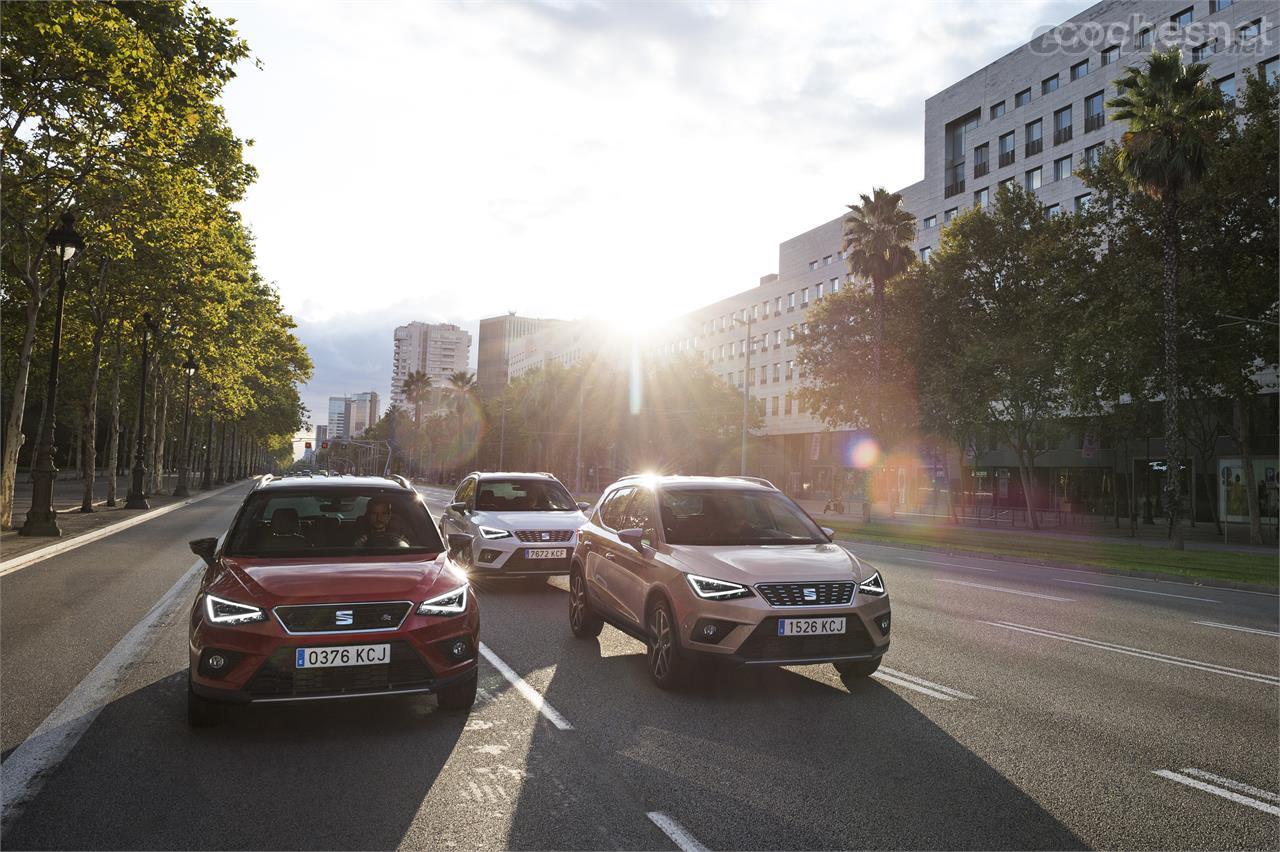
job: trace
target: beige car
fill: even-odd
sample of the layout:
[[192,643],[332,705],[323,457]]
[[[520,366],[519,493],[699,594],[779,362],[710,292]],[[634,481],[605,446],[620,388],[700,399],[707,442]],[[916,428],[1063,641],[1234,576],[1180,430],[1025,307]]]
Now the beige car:
[[750,665],[794,665],[832,663],[843,677],[864,677],[874,673],[889,645],[890,604],[880,572],[832,542],[831,532],[819,527],[799,506],[765,481],[731,477],[633,477],[623,478],[606,489],[581,529],[570,567],[570,626],[575,637],[596,637],[605,622],[647,643],[650,676],[663,689],[678,685],[692,662],[714,660]]

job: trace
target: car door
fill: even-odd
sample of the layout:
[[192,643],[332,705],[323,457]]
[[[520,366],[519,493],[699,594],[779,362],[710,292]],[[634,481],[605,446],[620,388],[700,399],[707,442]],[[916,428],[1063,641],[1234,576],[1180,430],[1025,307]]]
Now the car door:
[[[475,531],[468,516],[447,506],[441,518],[441,531],[447,543],[447,535],[453,533],[460,533],[475,536]],[[477,477],[466,477],[455,492],[452,503],[464,503],[473,508]]]
[[623,613],[616,591],[619,584],[617,562],[621,550],[625,547],[617,537],[618,524],[623,522],[627,505],[636,491],[634,487],[627,486],[615,490],[602,501],[598,516],[598,523],[591,528],[586,543],[584,572],[591,599],[613,615]]
[[616,555],[613,561],[614,586],[621,610],[630,620],[641,626],[645,623],[644,603],[648,588],[654,577],[653,560],[659,543],[656,520],[657,514],[653,491],[640,486],[625,509],[622,529],[640,529],[645,533],[642,542],[643,552],[619,541]]

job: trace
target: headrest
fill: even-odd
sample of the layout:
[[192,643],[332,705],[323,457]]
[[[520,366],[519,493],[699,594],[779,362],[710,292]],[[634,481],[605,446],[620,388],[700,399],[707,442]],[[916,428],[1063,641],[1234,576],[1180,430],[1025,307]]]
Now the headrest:
[[300,526],[297,509],[282,507],[274,511],[271,518],[271,530],[273,535],[295,535],[299,533]]

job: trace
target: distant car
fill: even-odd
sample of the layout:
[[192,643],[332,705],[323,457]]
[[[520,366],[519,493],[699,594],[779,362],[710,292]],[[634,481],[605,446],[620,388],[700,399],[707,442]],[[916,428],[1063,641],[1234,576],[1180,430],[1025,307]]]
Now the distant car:
[[404,485],[382,477],[267,479],[247,495],[221,545],[215,537],[192,541],[190,549],[205,560],[206,568],[189,617],[188,719],[193,726],[216,722],[224,704],[434,693],[443,709],[471,708],[476,694],[479,612],[463,569],[455,561],[468,543],[464,537],[453,538],[449,555],[419,494]]
[[441,517],[440,527],[443,534],[463,534],[471,536],[471,569],[475,576],[526,576],[567,574],[578,530],[587,521],[583,511],[589,504],[577,503],[557,478],[548,473],[486,473],[471,473],[458,485],[452,502]]
[[796,503],[772,486],[735,477],[670,477],[627,477],[606,489],[580,534],[570,568],[569,625],[575,637],[596,637],[606,622],[647,643],[649,675],[659,687],[679,685],[695,660],[781,666],[831,663],[842,677],[867,677],[876,671],[889,645],[890,603],[880,571],[832,542],[830,531],[819,527]]

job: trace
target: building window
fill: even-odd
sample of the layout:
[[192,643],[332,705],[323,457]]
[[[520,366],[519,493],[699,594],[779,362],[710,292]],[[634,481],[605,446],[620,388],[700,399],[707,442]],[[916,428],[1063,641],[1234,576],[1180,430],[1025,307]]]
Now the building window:
[[782,296],[775,297],[775,315],[780,315],[782,312]]
[[789,392],[785,397],[784,408],[784,415],[792,415],[792,396]]
[[990,119],[993,120],[999,118],[1004,115],[1006,110],[1005,101],[998,102],[1000,103],[995,104],[990,107]]
[[1101,128],[1105,123],[1104,100],[1104,92],[1100,91],[1085,97],[1085,132],[1087,133]]
[[924,218],[923,223],[923,229],[930,229],[937,226],[937,219],[936,215],[931,215]]
[[830,282],[831,286],[830,290],[831,294],[835,294],[839,292],[840,286],[840,280],[837,278],[832,278]]
[[823,299],[824,291],[824,284],[820,282],[815,285],[815,301]]
[[813,271],[817,269],[818,265],[818,260],[814,260],[809,263],[809,270]]
[[1064,180],[1072,174],[1072,157],[1070,155],[1057,159],[1054,163],[1054,180],[1059,181]]
[[807,307],[809,303],[809,287],[801,288],[801,303],[802,307]]
[[780,348],[782,341],[782,329],[775,330],[774,344],[774,348]]
[[1061,214],[1061,205],[1056,203],[1051,205],[1046,206],[1044,210],[1046,217],[1054,217]]
[[1100,159],[1101,154],[1104,148],[1103,142],[1095,145],[1087,147],[1084,151],[1084,162],[1091,167],[1096,167]]
[[944,197],[949,197],[964,191],[966,166],[965,159],[968,150],[967,143],[968,136],[978,125],[979,111],[975,110],[965,116],[949,123],[945,131],[945,158]]
[[774,395],[771,399],[771,414],[776,417],[779,413],[779,397]]
[[772,379],[774,383],[778,383],[780,381],[781,373],[781,362],[773,363],[773,371]]
[[793,378],[794,360],[787,360],[786,363],[785,377],[788,381]]
[[1070,79],[1074,81],[1086,76],[1089,72],[1090,61],[1086,59],[1070,67]]
[[1226,100],[1234,101],[1236,93],[1236,82],[1233,74],[1218,80],[1216,83],[1218,89]]
[[831,255],[828,255],[823,258],[823,265],[830,265],[833,259]]
[[974,149],[974,177],[977,178],[984,176],[989,172],[989,143],[984,143]]
[[1213,39],[1200,45],[1191,47],[1191,58],[1193,62],[1203,62],[1217,52],[1217,40]]
[[1031,97],[1031,92],[1030,87],[1019,92],[1015,96],[1015,109],[1023,106],[1029,104]]
[[919,249],[919,258],[922,263],[928,263],[931,252],[931,247],[926,246]]
[[796,304],[795,299],[796,295],[794,291],[787,293],[787,310],[790,311],[794,310]]
[[974,206],[977,208],[982,208],[987,206],[989,202],[989,190],[986,188],[982,188],[974,193]]
[[1011,131],[1000,136],[998,141],[999,163],[999,167],[1005,167],[1012,164],[1015,160],[1015,133]]
[[1193,7],[1189,7],[1169,17],[1170,21],[1174,24],[1180,27],[1184,27],[1190,24],[1194,19],[1194,14]]
[[1042,128],[1042,119],[1037,119],[1025,125],[1025,156],[1030,157],[1040,153],[1043,149]]
[[1073,135],[1073,119],[1072,106],[1069,105],[1054,112],[1054,145],[1062,144],[1071,140]]
[[1041,168],[1037,167],[1025,173],[1025,188],[1029,190],[1035,190],[1041,187]]
[[1136,50],[1144,50],[1150,48],[1152,44],[1152,28],[1147,28],[1137,33],[1135,39],[1134,46]]
[[1075,210],[1077,213],[1081,213],[1087,210],[1091,202],[1091,193],[1086,193],[1075,197]]
[[737,376],[737,384],[739,388],[743,387],[745,383],[745,371],[739,370]]
[[1232,5],[1235,0],[1210,0],[1209,8],[1210,10],[1210,14],[1214,14],[1223,10]]
[[1107,66],[1112,64],[1118,60],[1120,51],[1119,46],[1110,46],[1102,51],[1100,55],[1100,65]]
[[1055,74],[1041,81],[1042,83],[1041,88],[1042,96],[1047,95],[1058,89],[1059,85],[1059,76]]
[[1280,78],[1280,57],[1274,57],[1259,64],[1259,77],[1271,85],[1275,85],[1279,76]]
[[1015,177],[1010,177],[1002,180],[998,182],[998,188],[1012,187],[1015,182]]
[[957,214],[959,208],[952,208],[945,211],[943,215],[943,223],[946,224],[950,222]]

